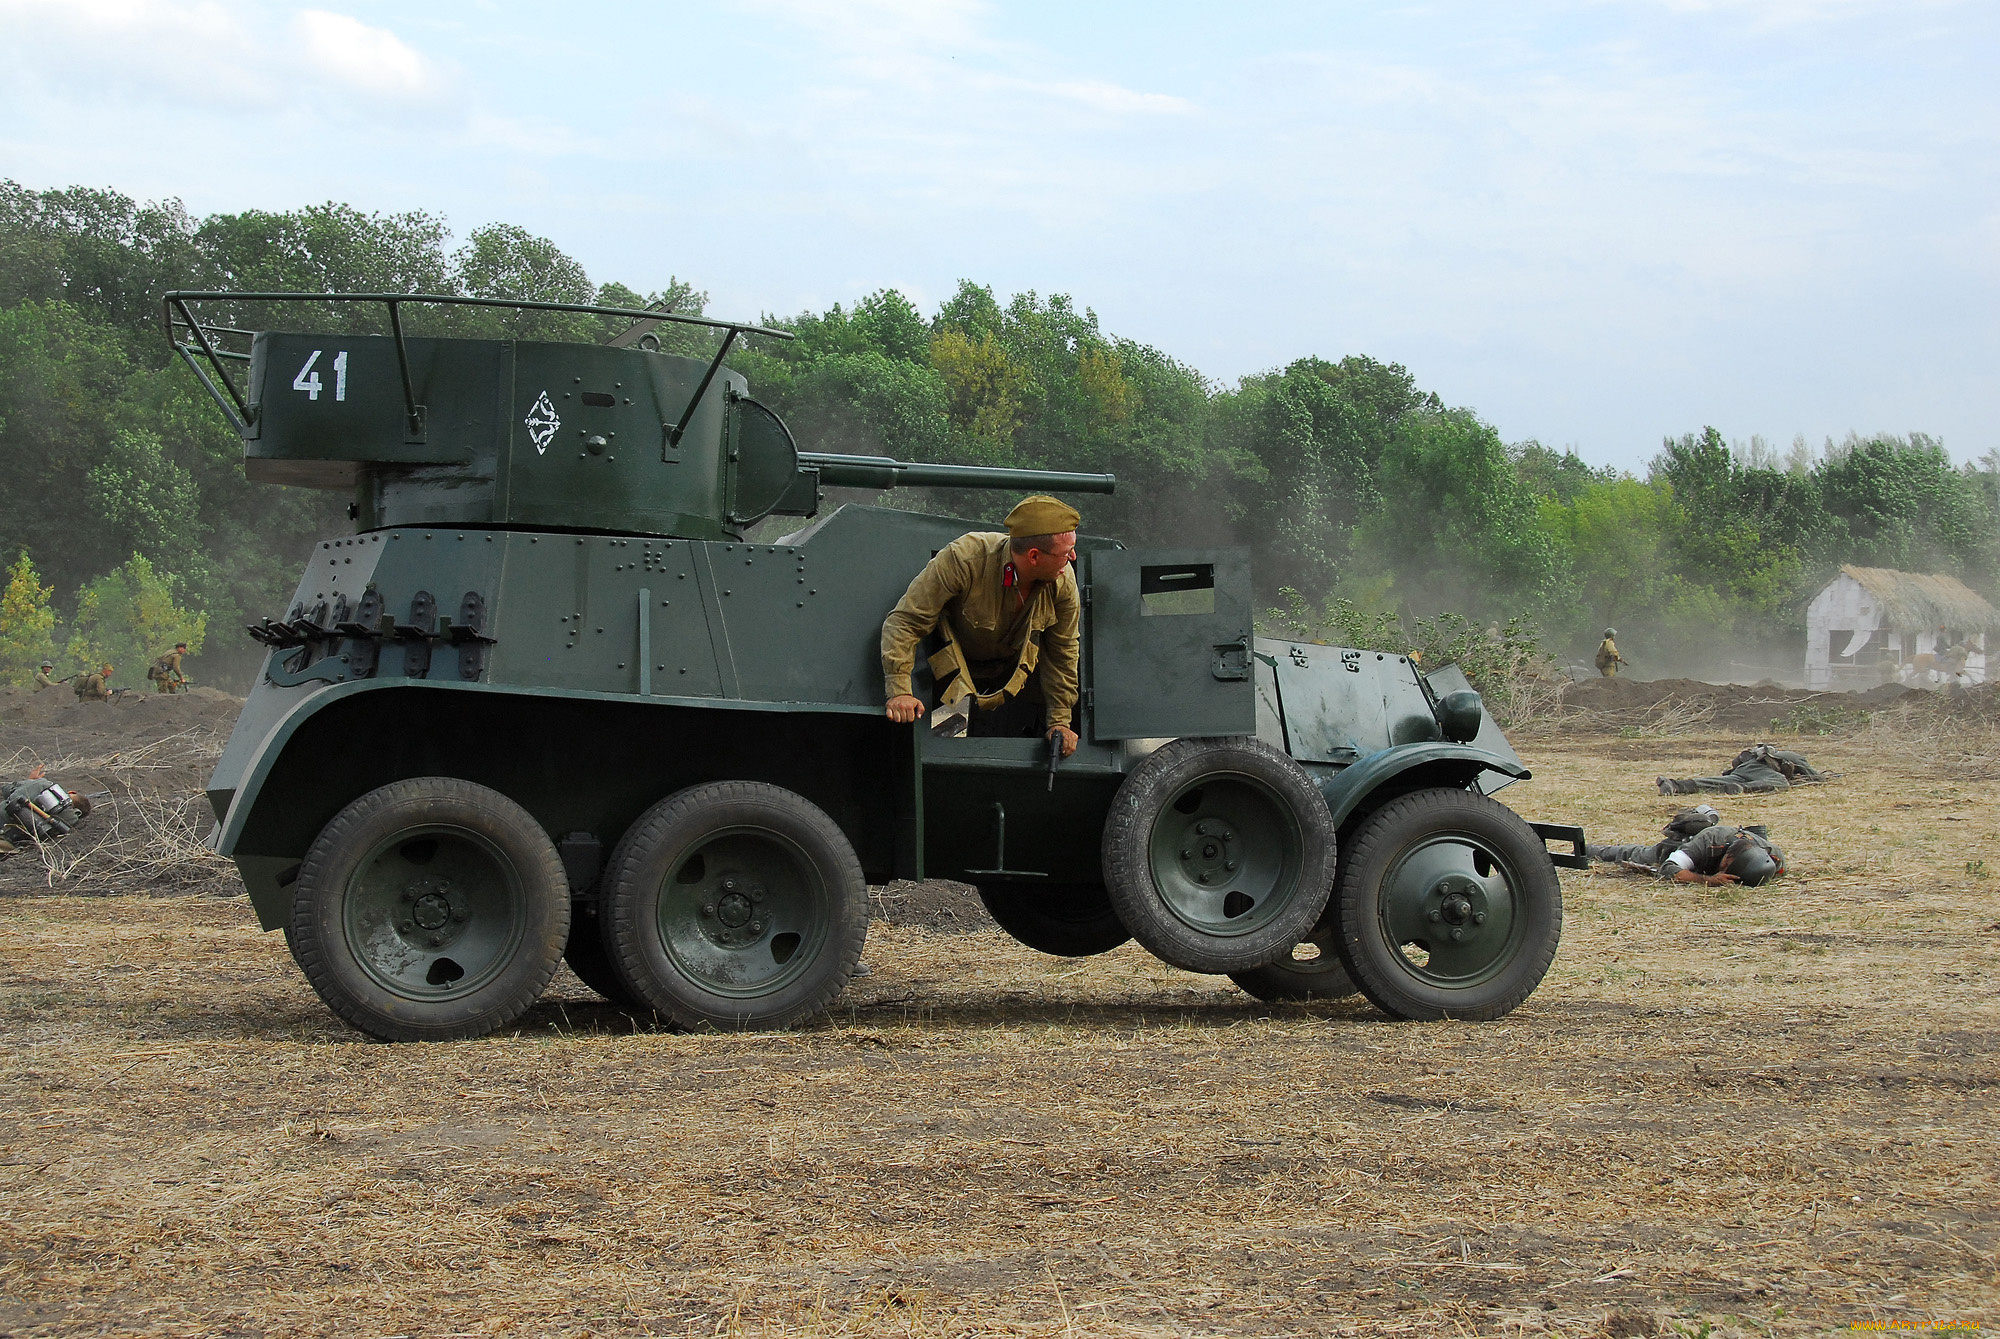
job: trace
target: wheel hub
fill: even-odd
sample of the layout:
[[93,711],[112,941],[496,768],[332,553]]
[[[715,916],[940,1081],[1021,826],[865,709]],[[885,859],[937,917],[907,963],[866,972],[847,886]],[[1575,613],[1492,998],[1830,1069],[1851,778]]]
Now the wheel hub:
[[1198,885],[1217,886],[1228,882],[1239,866],[1239,835],[1232,825],[1222,820],[1210,818],[1191,823],[1183,833],[1178,857],[1183,874]]
[[701,927],[706,937],[720,946],[734,948],[757,942],[765,930],[765,920],[759,905],[768,896],[761,882],[732,874],[727,874],[713,880],[703,891],[701,906]]
[[1439,928],[1439,932],[1452,941],[1461,942],[1477,932],[1488,920],[1486,889],[1476,881],[1461,875],[1450,875],[1436,881],[1425,894],[1426,920]]
[[404,886],[399,899],[404,905],[398,928],[405,939],[427,947],[438,947],[455,938],[469,917],[469,906],[466,898],[448,878],[425,876],[413,880]]

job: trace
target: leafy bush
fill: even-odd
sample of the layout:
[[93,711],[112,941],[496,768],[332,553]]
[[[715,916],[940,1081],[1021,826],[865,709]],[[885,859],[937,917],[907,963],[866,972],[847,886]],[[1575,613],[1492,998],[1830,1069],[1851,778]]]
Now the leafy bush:
[[67,658],[75,665],[93,668],[107,662],[123,669],[119,677],[127,687],[143,679],[146,665],[181,641],[187,642],[191,656],[201,652],[208,616],[180,606],[170,578],[156,570],[146,558],[135,554],[129,561],[87,585],[80,594],[66,650]]
[[56,620],[50,602],[54,587],[41,585],[38,573],[25,550],[8,570],[4,593],[0,593],[0,680],[10,684],[27,682],[44,661],[52,661],[55,654],[54,629]]

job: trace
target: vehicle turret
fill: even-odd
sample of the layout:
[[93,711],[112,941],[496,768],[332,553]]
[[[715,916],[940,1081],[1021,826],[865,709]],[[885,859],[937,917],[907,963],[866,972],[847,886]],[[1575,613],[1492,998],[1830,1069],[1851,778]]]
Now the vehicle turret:
[[[750,396],[746,378],[723,365],[729,351],[744,334],[789,340],[790,332],[639,309],[414,295],[172,292],[165,299],[167,325],[192,342],[174,341],[245,440],[246,473],[254,481],[353,491],[356,529],[439,526],[588,531],[694,539],[734,539],[767,515],[810,517],[818,510],[823,485],[886,489],[901,485],[1109,493],[1111,476],[899,462],[885,457],[801,453],[780,417]],[[428,303],[551,310],[629,318],[633,328],[609,344],[409,336],[403,332],[403,307]],[[325,335],[283,331],[249,332],[249,351],[226,351],[190,305],[203,301],[382,304],[391,316],[386,335]],[[649,329],[667,320],[721,331],[720,347],[708,361],[661,352]],[[248,363],[241,387],[223,365]]]

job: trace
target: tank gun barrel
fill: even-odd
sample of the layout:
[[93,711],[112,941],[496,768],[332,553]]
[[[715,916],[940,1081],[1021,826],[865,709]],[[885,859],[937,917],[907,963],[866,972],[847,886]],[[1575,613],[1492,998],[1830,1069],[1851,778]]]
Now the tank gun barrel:
[[804,452],[797,454],[800,466],[817,470],[819,483],[826,486],[876,488],[919,486],[995,489],[1059,490],[1078,493],[1113,494],[1116,482],[1115,475],[1041,470],[903,462],[888,457]]

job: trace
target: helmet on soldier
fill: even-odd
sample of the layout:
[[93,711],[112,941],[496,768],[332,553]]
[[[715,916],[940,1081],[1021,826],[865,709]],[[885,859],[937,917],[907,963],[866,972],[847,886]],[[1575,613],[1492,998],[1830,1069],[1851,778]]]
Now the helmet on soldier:
[[1760,885],[1776,875],[1778,871],[1777,864],[1766,847],[1746,835],[1729,846],[1724,872],[1735,876],[1742,885],[1752,887]]
[[1613,639],[1617,635],[1615,629],[1607,627],[1603,632],[1604,639]]

